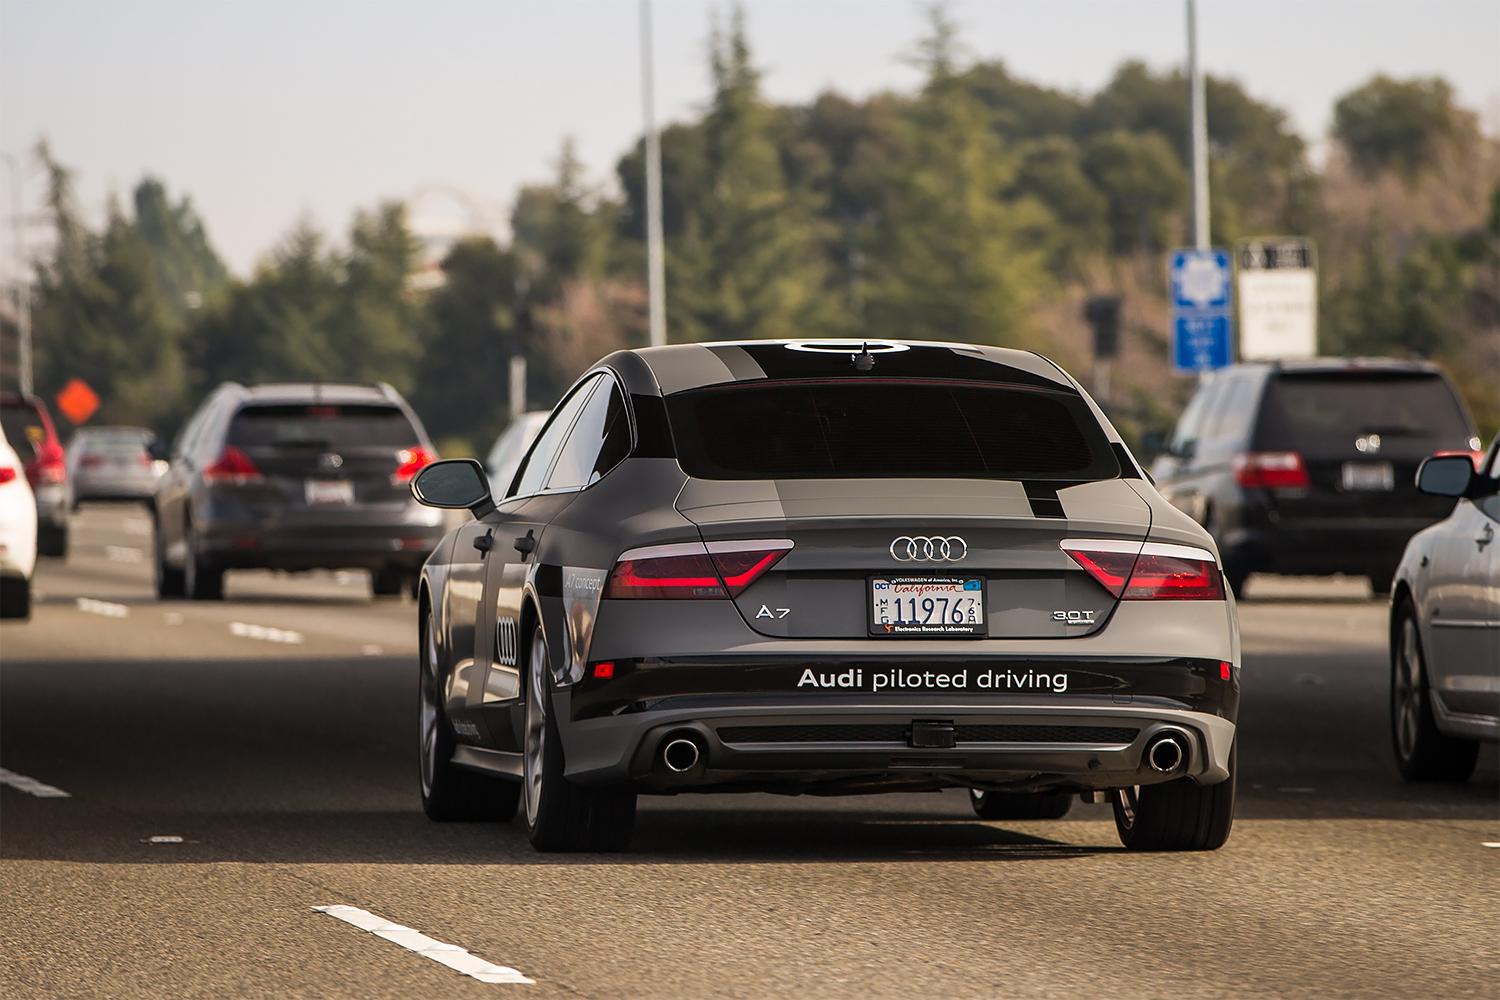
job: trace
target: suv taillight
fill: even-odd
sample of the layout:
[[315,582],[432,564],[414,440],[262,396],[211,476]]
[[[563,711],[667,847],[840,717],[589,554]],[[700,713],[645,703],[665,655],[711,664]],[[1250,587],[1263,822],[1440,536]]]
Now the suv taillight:
[[793,541],[785,539],[661,545],[629,550],[621,555],[610,575],[604,591],[605,599],[719,599],[738,596],[792,549]]
[[262,473],[251,459],[236,446],[226,446],[219,458],[215,462],[203,469],[202,476],[205,483],[228,483],[239,485],[261,481],[263,477]]
[[1149,542],[1138,547],[1136,543],[1113,540],[1064,539],[1060,544],[1062,550],[1114,596],[1122,600],[1223,600],[1225,596],[1221,572],[1213,553],[1191,546]]
[[414,445],[409,448],[403,449],[397,452],[397,466],[392,475],[391,481],[393,485],[404,485],[410,482],[421,469],[436,460],[436,456],[420,445]]
[[1236,455],[1232,464],[1235,480],[1240,486],[1248,488],[1295,489],[1306,488],[1309,484],[1309,478],[1303,458],[1298,452],[1249,452]]
[[55,443],[46,443],[39,448],[35,459],[29,472],[29,478],[32,483],[59,484],[66,481],[66,469],[65,456],[62,448]]

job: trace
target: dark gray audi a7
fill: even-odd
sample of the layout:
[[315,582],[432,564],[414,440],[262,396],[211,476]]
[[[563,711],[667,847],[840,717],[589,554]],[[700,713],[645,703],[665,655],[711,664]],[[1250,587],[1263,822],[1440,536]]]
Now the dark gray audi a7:
[[420,787],[432,819],[510,818],[520,808],[539,850],[608,850],[628,845],[638,793],[759,791],[834,794],[967,788],[980,818],[1059,818],[1077,795],[1112,802],[1120,839],[1135,850],[1200,850],[1220,847],[1232,826],[1240,654],[1236,614],[1211,536],[1159,496],[1101,411],[1069,374],[1038,354],[953,343],[765,342],[687,344],[610,354],[563,396],[500,499],[474,461],[441,461],[421,470],[411,488],[424,504],[472,510],[474,519],[446,536],[424,567],[420,585]]

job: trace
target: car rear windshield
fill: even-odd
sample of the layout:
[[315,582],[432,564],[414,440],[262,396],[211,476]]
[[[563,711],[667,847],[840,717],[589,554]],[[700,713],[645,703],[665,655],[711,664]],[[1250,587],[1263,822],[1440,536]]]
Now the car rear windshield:
[[11,446],[19,451],[24,447],[37,448],[46,438],[46,431],[38,412],[31,406],[23,402],[7,402],[0,406],[0,427]]
[[668,411],[679,460],[687,474],[705,479],[888,478],[960,478],[1086,480],[1118,477],[1120,468],[1103,430],[1077,393],[961,382],[885,381],[866,379],[857,381],[745,383],[685,391],[669,397]]
[[242,447],[316,447],[338,449],[369,447],[403,449],[418,443],[416,431],[401,408],[383,404],[278,404],[245,406],[235,415],[230,425],[227,444]]
[[1352,373],[1280,374],[1268,386],[1257,435],[1257,447],[1319,453],[1346,454],[1358,436],[1380,434],[1383,452],[1398,449],[1424,455],[1439,448],[1466,448],[1473,430],[1454,392],[1442,376],[1433,372],[1362,372]]

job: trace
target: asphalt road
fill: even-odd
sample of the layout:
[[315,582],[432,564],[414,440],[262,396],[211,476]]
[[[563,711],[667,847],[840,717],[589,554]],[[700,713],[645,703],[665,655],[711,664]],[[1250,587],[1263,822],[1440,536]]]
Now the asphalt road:
[[[1494,747],[1465,786],[1409,787],[1396,780],[1386,744],[1384,610],[1358,583],[1253,579],[1242,613],[1246,652],[1239,811],[1230,844],[1212,855],[1130,855],[1120,849],[1105,806],[1082,806],[1058,823],[986,823],[975,819],[961,793],[827,799],[762,796],[645,798],[633,850],[618,856],[536,856],[518,824],[431,825],[417,805],[413,604],[370,601],[363,575],[294,577],[231,573],[223,603],[155,602],[149,594],[149,525],[138,512],[90,507],[78,522],[70,560],[43,562],[33,621],[0,626],[0,767],[69,793],[50,798],[0,786],[0,994],[8,998],[70,996],[543,997],[1496,996],[1500,961],[1500,797]],[[312,907],[353,906],[471,953],[409,950]],[[515,968],[535,985],[489,984],[447,968],[432,956]]]

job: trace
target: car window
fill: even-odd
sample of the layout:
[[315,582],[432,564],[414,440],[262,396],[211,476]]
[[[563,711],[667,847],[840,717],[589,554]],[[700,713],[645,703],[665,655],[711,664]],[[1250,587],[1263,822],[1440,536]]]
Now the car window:
[[679,461],[689,476],[729,480],[820,478],[948,478],[1090,480],[1118,477],[1121,469],[1104,431],[1078,393],[969,382],[829,380],[813,382],[743,382],[676,393],[668,398],[668,413]]
[[419,443],[417,432],[405,413],[399,407],[388,404],[348,404],[298,403],[294,404],[250,404],[240,409],[230,422],[227,443],[239,447],[258,447],[319,448],[346,452],[363,448],[404,449]]
[[18,401],[0,406],[0,423],[3,427],[6,438],[19,450],[25,443],[33,451],[41,447],[46,438],[46,431],[38,412],[27,403]]
[[1374,438],[1372,455],[1419,459],[1438,449],[1468,449],[1473,431],[1457,397],[1442,376],[1433,372],[1352,371],[1348,372],[1281,373],[1269,385],[1256,434],[1257,449],[1296,451],[1312,455],[1347,456],[1358,438]]
[[547,489],[579,489],[597,481],[628,453],[630,442],[628,419],[623,398],[613,379],[607,379],[607,389],[603,386],[594,392],[578,418],[547,481]]
[[510,495],[525,496],[540,491],[560,447],[572,424],[603,376],[598,374],[579,386],[554,412],[552,417],[533,445],[518,474],[515,488]]
[[1206,410],[1211,400],[1217,396],[1218,383],[1212,380],[1196,392],[1181,416],[1170,441],[1169,449],[1174,455],[1181,456],[1187,454],[1190,448],[1195,447],[1199,437]]
[[1225,461],[1247,443],[1253,401],[1251,397],[1253,384],[1249,377],[1237,376],[1225,380],[1211,407],[1206,412],[1195,450],[1195,457],[1209,463]]

